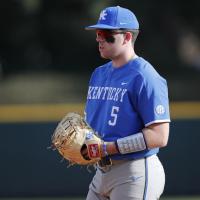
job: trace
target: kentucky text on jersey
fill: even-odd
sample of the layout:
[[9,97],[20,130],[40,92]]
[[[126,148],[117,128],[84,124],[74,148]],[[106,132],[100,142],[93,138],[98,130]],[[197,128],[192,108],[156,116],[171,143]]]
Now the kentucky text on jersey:
[[108,100],[117,102],[120,101],[118,102],[123,102],[123,98],[125,94],[127,91],[127,89],[112,87],[106,87],[90,86],[88,90],[88,92],[87,99],[91,99]]

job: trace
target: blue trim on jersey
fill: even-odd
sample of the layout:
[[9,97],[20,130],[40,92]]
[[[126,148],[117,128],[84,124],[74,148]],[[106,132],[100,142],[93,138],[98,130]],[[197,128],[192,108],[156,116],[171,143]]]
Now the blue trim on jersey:
[[[85,110],[87,123],[93,128],[104,141],[115,141],[118,139],[140,132],[144,128],[146,123],[147,124],[155,121],[170,122],[169,111],[168,92],[166,80],[159,75],[156,71],[147,61],[140,57],[139,57],[118,68],[113,67],[111,61],[102,66],[95,69],[91,77],[89,85],[86,106]],[[159,148],[152,149],[123,155],[119,154],[111,156],[114,159],[136,159],[149,156],[158,153]]]

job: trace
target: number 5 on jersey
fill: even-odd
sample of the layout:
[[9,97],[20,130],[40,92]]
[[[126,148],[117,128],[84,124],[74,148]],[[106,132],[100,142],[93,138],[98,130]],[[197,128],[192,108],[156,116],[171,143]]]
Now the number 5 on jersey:
[[113,106],[111,112],[111,118],[108,122],[109,125],[111,126],[115,126],[116,124],[118,115],[117,115],[119,111],[119,107],[115,106]]

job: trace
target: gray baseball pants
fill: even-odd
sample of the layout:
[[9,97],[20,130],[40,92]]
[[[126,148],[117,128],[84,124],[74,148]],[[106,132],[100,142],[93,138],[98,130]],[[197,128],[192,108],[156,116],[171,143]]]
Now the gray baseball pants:
[[156,155],[154,155],[149,157],[136,160],[126,161],[112,165],[111,167],[101,168],[97,167],[96,173],[89,187],[89,191],[86,200],[158,200],[163,192],[165,183],[165,175],[163,167],[160,161]]

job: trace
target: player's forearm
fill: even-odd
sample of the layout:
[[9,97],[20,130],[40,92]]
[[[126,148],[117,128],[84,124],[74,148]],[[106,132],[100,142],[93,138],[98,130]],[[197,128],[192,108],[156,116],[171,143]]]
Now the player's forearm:
[[[142,131],[144,138],[147,150],[148,149],[150,149],[159,147],[163,147],[167,145],[169,133],[169,123],[157,123],[159,124],[154,124],[149,126],[149,127],[144,128]],[[119,153],[119,151],[116,143],[114,142],[105,142],[106,148],[107,149],[105,149],[108,155],[111,155]],[[105,155],[106,154],[102,155],[105,156]],[[143,150],[142,148],[141,150]]]

